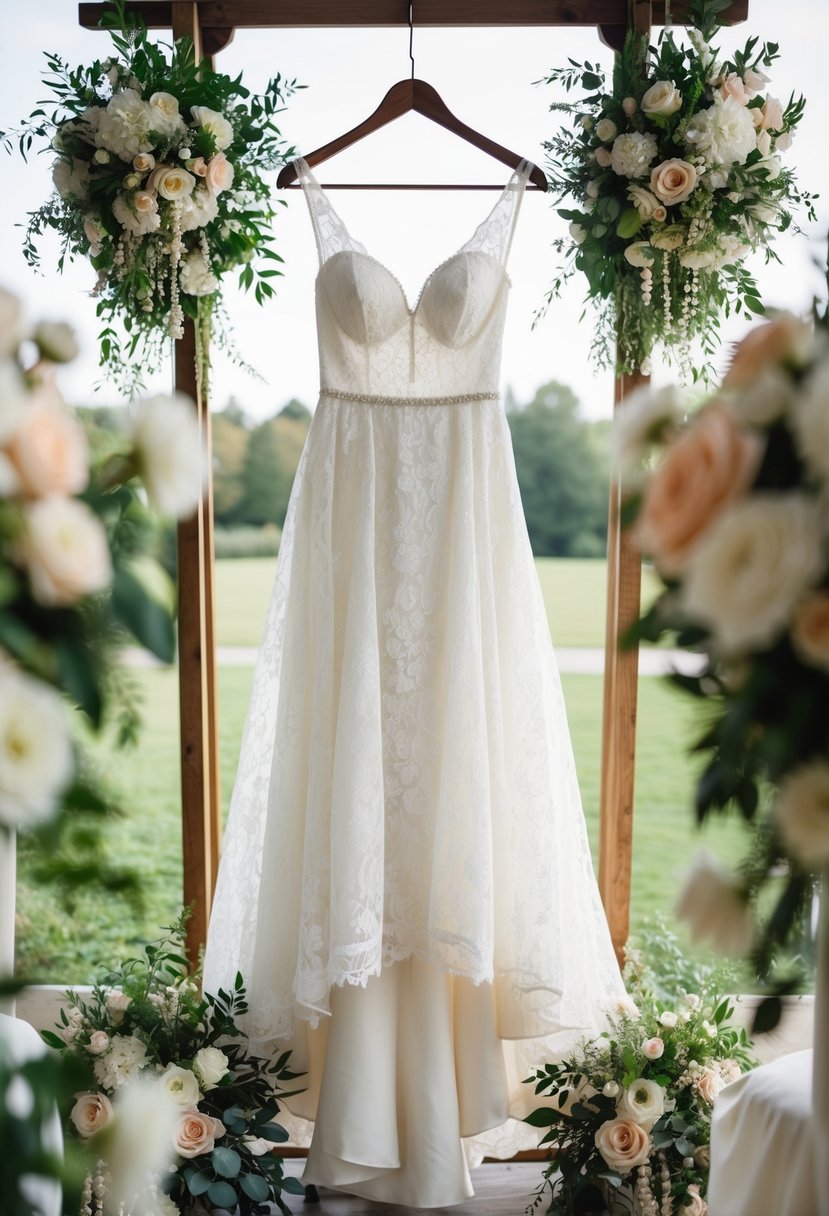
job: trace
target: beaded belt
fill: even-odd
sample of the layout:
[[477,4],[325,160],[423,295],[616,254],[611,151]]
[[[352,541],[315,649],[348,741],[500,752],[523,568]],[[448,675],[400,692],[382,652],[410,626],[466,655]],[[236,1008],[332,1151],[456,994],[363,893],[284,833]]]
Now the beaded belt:
[[319,395],[336,399],[372,405],[423,406],[433,406],[454,405],[500,399],[500,394],[496,392],[479,392],[446,396],[419,396],[411,397],[374,395],[322,387]]

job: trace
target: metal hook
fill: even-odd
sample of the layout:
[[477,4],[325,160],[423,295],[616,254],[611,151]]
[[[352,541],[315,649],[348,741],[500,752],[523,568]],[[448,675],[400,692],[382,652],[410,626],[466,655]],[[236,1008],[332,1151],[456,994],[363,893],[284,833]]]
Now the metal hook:
[[415,64],[413,52],[413,0],[409,0],[408,11],[409,33],[409,56],[411,63],[411,79],[414,80],[415,76]]

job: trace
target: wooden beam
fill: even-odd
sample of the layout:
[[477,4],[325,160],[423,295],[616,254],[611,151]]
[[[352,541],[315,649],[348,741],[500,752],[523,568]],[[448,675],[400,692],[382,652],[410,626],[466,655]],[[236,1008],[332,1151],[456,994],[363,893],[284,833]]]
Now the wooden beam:
[[[610,487],[608,529],[607,614],[606,620],[599,859],[599,886],[614,946],[621,965],[629,931],[633,840],[633,818],[638,680],[638,646],[620,652],[620,638],[640,614],[641,559],[621,525],[621,487],[615,480]],[[630,0],[630,25],[639,33],[649,37],[653,11],[650,0]],[[617,377],[614,386],[614,412],[632,391],[649,383],[649,377],[639,374]]]
[[[179,677],[184,904],[194,906],[187,933],[188,956],[194,965],[205,942],[219,855],[220,805],[215,639],[215,615],[211,422],[208,402],[199,390],[196,374],[196,343],[194,323],[186,317],[183,338],[174,345],[174,387],[194,399],[206,454],[207,476],[205,492],[196,514],[178,527],[179,649]],[[197,5],[193,0],[172,0],[171,15],[174,38],[190,36],[198,59],[204,57]]]
[[[247,28],[324,27],[388,27],[408,25],[408,0],[199,0],[198,11],[200,25],[205,34],[205,52],[220,49],[206,45],[208,32]],[[488,0],[416,0],[415,20],[417,27],[520,27],[603,26],[625,28],[628,18],[628,0]],[[168,0],[128,0],[127,11],[141,14],[150,28],[171,29],[173,4]],[[103,10],[112,7],[104,3],[79,3],[79,22],[85,28],[96,28]],[[731,8],[719,16],[727,25],[746,20],[749,0],[733,0]],[[689,5],[679,0],[670,5],[672,23],[682,24]],[[665,22],[666,0],[653,0],[653,22],[658,25]]]

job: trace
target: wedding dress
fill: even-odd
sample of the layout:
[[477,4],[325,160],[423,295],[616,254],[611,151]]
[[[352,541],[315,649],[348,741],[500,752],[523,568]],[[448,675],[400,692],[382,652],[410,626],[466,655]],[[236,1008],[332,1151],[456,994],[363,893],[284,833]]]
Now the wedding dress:
[[243,972],[250,1001],[244,1027],[262,1054],[291,1045],[294,1067],[307,1069],[305,1092],[288,1103],[295,1117],[316,1120],[304,1179],[411,1206],[443,1206],[472,1195],[467,1163],[485,1152],[506,1155],[537,1142],[537,1134],[518,1120],[534,1105],[532,1088],[520,1085],[530,1068],[598,1030],[624,992],[593,874],[561,688],[522,510],[506,418],[499,402],[500,355],[509,284],[505,264],[530,166],[518,166],[492,210],[461,249],[430,274],[412,307],[394,275],[352,238],[303,160],[298,163],[321,260],[316,285],[321,391],[292,491],[232,800],[206,951],[205,987],[212,992]]

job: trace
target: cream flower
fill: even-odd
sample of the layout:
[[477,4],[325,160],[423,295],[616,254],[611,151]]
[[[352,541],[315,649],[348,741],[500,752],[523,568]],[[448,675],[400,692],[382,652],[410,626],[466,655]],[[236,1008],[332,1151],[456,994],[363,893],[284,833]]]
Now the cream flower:
[[775,820],[781,840],[788,854],[805,870],[817,872],[829,863],[829,764],[823,760],[816,760],[793,771],[781,783],[775,807]]
[[124,1019],[125,1014],[132,1002],[132,999],[122,991],[118,989],[112,989],[107,993],[106,1000],[106,1008],[111,1020],[114,1025],[119,1025]]
[[694,190],[697,180],[697,170],[693,164],[678,158],[673,158],[663,162],[651,170],[650,187],[654,195],[666,205],[674,205],[686,200]]
[[610,151],[604,147],[599,147],[594,154],[596,163],[602,168],[610,167],[612,159]]
[[712,1105],[723,1088],[723,1079],[719,1069],[712,1066],[703,1069],[696,1080],[695,1087],[700,1096],[708,1105]]
[[684,1204],[679,1210],[678,1216],[707,1216],[708,1210],[707,1202],[702,1198],[698,1184],[689,1184],[688,1190],[691,1197],[688,1203]]
[[217,197],[202,187],[198,187],[183,201],[181,211],[181,230],[185,232],[204,227],[217,217],[219,208]]
[[663,440],[674,430],[684,413],[684,400],[680,391],[671,384],[658,390],[639,388],[626,399],[614,416],[611,444],[614,465],[624,485],[628,486],[641,484],[654,445]]
[[191,107],[191,113],[194,123],[213,136],[217,149],[221,151],[227,148],[233,142],[233,130],[229,121],[220,113],[203,106]]
[[205,468],[203,448],[194,407],[189,398],[177,393],[171,397],[160,396],[144,400],[133,422],[132,437],[139,465],[139,471],[153,506],[162,513],[183,519],[193,513],[201,495]]
[[620,134],[614,141],[611,152],[611,166],[618,175],[633,178],[640,178],[646,175],[657,153],[657,142],[654,136],[637,132]]
[[664,1053],[664,1043],[662,1039],[658,1037],[653,1037],[643,1042],[642,1049],[643,1053],[648,1060],[656,1060],[662,1057]]
[[813,501],[802,494],[756,494],[727,508],[704,533],[687,561],[681,599],[689,618],[709,628],[715,644],[724,656],[769,647],[790,621],[797,601],[815,584],[823,569],[823,545],[818,511]]
[[66,606],[108,587],[112,577],[110,553],[105,532],[96,515],[83,503],[77,500],[48,497],[34,503],[25,511],[25,533],[20,545],[20,554],[27,568],[34,599],[46,606]]
[[113,1107],[108,1097],[102,1093],[85,1093],[78,1096],[70,1113],[70,1119],[78,1132],[83,1138],[87,1138],[95,1134],[108,1124],[113,1116]]
[[718,252],[711,250],[706,251],[691,249],[682,251],[679,256],[680,265],[687,269],[698,270],[708,269],[716,265],[718,258]]
[[18,674],[13,668],[4,665],[0,670],[0,822],[8,827],[22,829],[50,818],[56,809],[61,794],[71,779],[74,769],[73,752],[63,702],[55,691],[40,682]]
[[95,1055],[102,1055],[107,1051],[110,1045],[110,1037],[104,1030],[96,1030],[91,1034],[87,1049],[90,1054]]
[[598,139],[603,142],[609,142],[615,139],[618,132],[616,124],[610,118],[603,118],[596,124],[595,133]]
[[232,185],[234,178],[234,168],[223,152],[218,152],[207,163],[204,181],[208,189],[214,194],[218,194],[226,190]]
[[660,1025],[667,1029],[674,1029],[678,1023],[678,1017],[676,1013],[672,1011],[666,1010],[659,1015],[658,1021]]
[[[133,1081],[141,1070],[147,1066],[149,1061],[145,1044],[137,1035],[112,1035],[110,1049],[95,1061],[94,1074],[100,1086],[111,1092]],[[163,1102],[159,1106],[166,1107],[167,1103]]]
[[634,1168],[647,1162],[650,1154],[651,1142],[648,1132],[639,1124],[631,1120],[617,1118],[603,1122],[595,1134],[595,1143],[602,1157],[610,1168],[622,1174],[627,1174]]
[[625,97],[622,102],[622,107],[623,111],[627,117],[631,117],[636,113],[637,105],[635,98],[631,97]]
[[53,494],[77,494],[85,488],[89,479],[89,454],[85,434],[79,422],[62,403],[55,390],[45,384],[33,394],[32,404],[23,413],[8,449],[8,454],[17,470],[24,492],[32,498]]
[[95,214],[90,212],[85,216],[83,225],[85,234],[90,243],[90,255],[94,257],[101,252],[104,240],[106,239],[107,233],[99,217]]
[[638,268],[643,268],[650,267],[653,263],[655,256],[652,245],[649,241],[641,241],[633,242],[627,246],[624,251],[624,255],[629,264]]
[[155,157],[150,153],[140,153],[133,158],[133,168],[139,173],[144,174],[149,172],[154,169],[156,162]]
[[652,232],[650,240],[652,245],[664,252],[671,252],[680,248],[684,245],[686,237],[686,229],[680,224],[672,224],[663,229]]
[[784,120],[782,107],[780,101],[776,98],[768,96],[761,110],[761,125],[762,129],[782,132],[784,128]]
[[568,231],[571,238],[575,244],[580,245],[584,242],[587,236],[587,230],[581,225],[574,221],[570,223]]
[[829,479],[829,357],[824,357],[806,377],[792,413],[791,418],[800,455],[812,473],[823,479]]
[[692,941],[709,944],[722,954],[738,957],[748,953],[754,940],[754,926],[748,902],[747,892],[739,879],[718,863],[708,851],[703,849],[699,851],[687,876],[676,905],[676,917],[688,924]]
[[12,438],[21,422],[31,408],[29,399],[20,369],[15,361],[7,358],[0,358],[0,446],[7,444]]
[[697,153],[703,156],[708,164],[723,166],[742,164],[756,147],[756,135],[751,111],[731,97],[721,100],[716,97],[714,105],[696,114],[688,125],[685,136],[686,143]]
[[138,153],[151,151],[152,143],[149,134],[152,123],[152,108],[143,100],[135,89],[127,88],[114,94],[99,117],[96,134],[96,142],[99,148],[104,148],[123,160],[131,162]]
[[40,322],[34,330],[33,337],[43,358],[52,362],[60,363],[69,362],[77,357],[79,349],[73,328],[65,322]]
[[178,100],[170,93],[159,91],[152,94],[149,99],[150,119],[150,128],[169,139],[173,138],[186,130],[185,124],[180,114]]
[[639,1078],[626,1088],[617,1103],[617,1114],[619,1118],[629,1119],[649,1129],[664,1112],[665,1090],[654,1081],[643,1078]]
[[201,1097],[198,1080],[193,1072],[176,1065],[170,1064],[159,1079],[159,1083],[173,1102],[179,1107],[188,1108],[196,1106]]
[[160,225],[160,219],[157,202],[153,195],[146,191],[137,191],[128,195],[119,194],[113,199],[112,210],[114,216],[124,229],[134,235],[139,236],[157,231]]
[[201,1082],[202,1088],[206,1091],[214,1089],[229,1072],[229,1061],[225,1053],[214,1047],[207,1047],[199,1050],[193,1060],[194,1071]]
[[670,116],[680,109],[682,104],[682,97],[674,82],[667,80],[661,80],[654,83],[644,94],[641,101],[641,108],[644,114],[662,116]]
[[763,72],[755,69],[747,69],[743,75],[743,79],[746,89],[751,97],[762,91],[765,84],[769,82],[769,76]]
[[174,1136],[175,1147],[180,1156],[190,1159],[213,1151],[216,1140],[225,1134],[225,1127],[221,1121],[203,1113],[194,1108],[190,1108],[182,1113],[175,1127]]
[[737,345],[723,383],[723,387],[734,390],[740,389],[770,364],[781,363],[797,368],[803,367],[812,354],[814,343],[812,326],[792,314],[784,314],[771,321],[753,327]]
[[163,198],[169,201],[182,200],[189,196],[195,187],[196,181],[195,177],[182,167],[163,163],[156,166],[147,180],[146,187],[149,192],[155,191]]
[[769,365],[760,371],[756,377],[738,391],[724,391],[721,400],[723,406],[738,424],[766,427],[779,418],[788,414],[794,407],[796,396],[795,386],[792,378],[777,365]]
[[630,186],[628,190],[628,197],[644,221],[652,219],[660,204],[658,198],[646,188],[638,186]]
[[749,99],[749,93],[742,77],[735,73],[731,73],[722,78],[717,90],[720,98],[724,100],[730,97],[734,99],[739,104],[745,106]]

